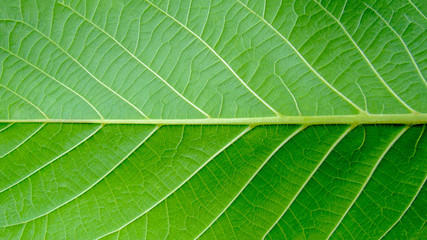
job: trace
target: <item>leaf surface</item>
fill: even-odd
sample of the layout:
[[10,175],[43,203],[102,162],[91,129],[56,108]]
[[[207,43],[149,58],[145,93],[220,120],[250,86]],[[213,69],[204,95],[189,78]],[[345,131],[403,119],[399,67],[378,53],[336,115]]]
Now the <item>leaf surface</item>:
[[95,1],[34,1],[0,0],[0,239],[11,239],[331,239],[422,239],[426,237],[425,224],[427,218],[425,184],[427,173],[427,138],[425,128],[427,121],[427,6],[423,1],[407,0],[385,1],[269,1],[249,0],[215,1],[196,0],[176,1],[151,0]]

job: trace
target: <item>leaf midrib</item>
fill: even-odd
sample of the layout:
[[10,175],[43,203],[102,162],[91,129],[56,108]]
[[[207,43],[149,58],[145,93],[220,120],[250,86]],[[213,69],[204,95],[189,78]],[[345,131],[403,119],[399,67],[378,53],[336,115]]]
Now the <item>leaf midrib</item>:
[[427,113],[411,113],[407,114],[370,114],[348,115],[333,115],[311,116],[288,116],[266,117],[242,118],[214,118],[192,119],[0,119],[0,123],[33,123],[37,122],[44,123],[85,123],[108,124],[144,124],[167,125],[251,125],[287,124],[302,124],[307,125],[330,124],[350,124],[354,125],[365,124],[405,124],[409,125],[420,124],[427,124]]

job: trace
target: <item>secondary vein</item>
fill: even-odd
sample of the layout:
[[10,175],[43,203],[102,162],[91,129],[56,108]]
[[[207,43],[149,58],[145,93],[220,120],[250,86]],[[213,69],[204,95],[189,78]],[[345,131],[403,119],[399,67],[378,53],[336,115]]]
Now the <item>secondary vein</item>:
[[179,92],[164,79],[156,72],[138,58],[125,47],[116,39],[113,37],[103,29],[91,21],[69,6],[59,2],[57,3],[69,9],[84,20],[85,20],[111,39],[127,53],[139,63],[142,65],[153,74],[158,78],[175,93],[186,102],[208,118],[210,118],[210,115],[205,112],[184,96]]
[[282,115],[281,114],[271,106],[263,99],[243,81],[243,80],[219,54],[209,45],[199,36],[196,34],[185,25],[176,19],[168,13],[151,2],[147,0],[144,0],[159,11],[161,12],[170,18],[181,26],[203,43],[212,53],[218,57],[218,58],[232,73],[242,84],[245,88],[268,108],[278,116]]

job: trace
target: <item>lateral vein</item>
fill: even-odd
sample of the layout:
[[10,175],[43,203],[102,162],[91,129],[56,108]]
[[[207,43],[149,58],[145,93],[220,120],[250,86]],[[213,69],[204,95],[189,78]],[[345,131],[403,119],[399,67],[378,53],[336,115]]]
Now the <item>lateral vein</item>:
[[1,160],[3,158],[18,148],[27,141],[41,130],[46,124],[47,123],[44,123],[40,126],[34,131],[29,135],[22,141],[13,148],[11,149],[7,152],[1,156],[0,157]]
[[307,178],[307,179],[300,188],[293,198],[288,204],[285,209],[282,213],[269,229],[267,231],[263,237],[264,240],[266,236],[267,236],[272,229],[276,226],[281,219],[290,208],[293,203],[297,198],[306,185],[312,178],[317,171],[326,159],[339,143],[344,139],[347,134],[353,130],[355,126],[353,125],[349,127],[348,127],[346,131],[344,131],[342,135],[334,142],[324,156],[319,162],[315,168]]
[[0,134],[1,132],[6,130],[14,124],[15,123],[11,123],[6,126],[0,129]]
[[100,178],[92,184],[87,188],[75,196],[71,198],[63,203],[53,208],[45,213],[41,215],[25,221],[17,223],[4,226],[1,226],[2,228],[14,226],[27,223],[48,215],[52,212],[62,207],[72,201],[78,198],[85,193],[91,189],[112,172],[120,165],[131,155],[147,140],[159,129],[159,126],[156,126],[142,141],[138,144],[123,158],[114,166]]
[[69,6],[59,2],[57,3],[69,9],[84,20],[88,22],[107,36],[112,40],[134,59],[152,73],[158,78],[175,93],[186,102],[189,104],[208,118],[210,118],[209,114],[208,114],[201,109],[184,96],[179,92],[164,79],[156,72],[138,58],[125,47],[116,39],[113,37],[103,29]]
[[407,1],[411,4],[409,5],[412,5],[419,14],[426,20],[427,20],[427,18],[415,4],[410,0]]
[[334,92],[337,94],[351,105],[361,113],[363,113],[367,114],[367,112],[362,109],[333,86],[318,72],[313,67],[302,55],[293,45],[290,41],[286,38],[275,28],[263,18],[260,16],[246,5],[239,0],[236,1],[239,3],[249,11],[256,16],[263,22],[268,26],[280,37],[285,41],[305,64],[316,76]]
[[9,88],[2,84],[0,84],[0,87],[2,87],[8,91],[12,93],[22,99],[26,102],[28,103],[35,108],[47,119],[49,119],[49,118],[45,112],[43,111],[37,106],[26,98]]
[[278,116],[282,115],[281,114],[271,106],[263,99],[252,89],[243,80],[219,54],[209,45],[199,36],[196,34],[185,25],[176,19],[168,13],[159,7],[148,0],[144,0],[159,11],[166,15],[185,29],[199,40],[213,53],[218,57],[218,58],[232,73],[241,83],[244,87],[268,108]]
[[103,126],[104,125],[100,125],[97,129],[84,138],[79,142],[70,148],[54,158],[33,171],[14,183],[13,183],[7,187],[1,190],[0,189],[0,194],[5,191],[13,187],[26,179],[30,177],[34,174],[38,172],[42,169],[49,165],[58,159],[62,157],[85,142],[99,131]]
[[257,175],[261,170],[276,153],[278,151],[290,140],[295,136],[306,128],[307,127],[303,125],[297,129],[278,145],[266,159],[262,164],[255,172],[251,177],[244,185],[241,189],[236,195],[216,218],[194,239],[198,239],[200,237],[215,223],[225,212],[241,194]]
[[384,238],[390,231],[391,230],[397,225],[409,209],[412,205],[415,200],[421,191],[426,181],[427,177],[424,177],[423,183],[421,184],[416,193],[406,208],[402,213],[395,223],[379,238],[380,240]]
[[413,55],[412,54],[407,45],[402,38],[396,31],[389,23],[389,22],[385,20],[383,16],[379,14],[379,12],[369,5],[364,2],[364,4],[376,14],[384,23],[398,38],[399,40],[402,44],[410,58],[412,62],[415,67],[418,74],[423,81],[426,86],[427,86],[427,82],[423,75],[422,74],[417,63],[416,62]]
[[405,133],[408,128],[409,130],[409,126],[406,126],[400,131],[385,149],[372,169],[364,183],[361,187],[358,193],[343,215],[329,235],[327,239],[331,239],[330,238],[341,224],[345,217],[356,202],[368,183],[382,160],[389,151],[391,148],[400,137]]
[[106,236],[114,233],[119,231],[144,215],[152,209],[158,205],[174,193],[185,184],[202,169],[212,160],[234,143],[253,128],[250,126],[245,129],[233,139],[222,148],[218,151],[203,164],[186,179],[174,189],[171,191],[156,203],[146,210],[119,228],[115,230],[105,234],[96,239],[100,239]]
[[405,102],[401,99],[397,93],[392,89],[382,77],[373,65],[366,55],[355,41],[353,38],[341,22],[331,13],[320,3],[316,0],[312,0],[328,15],[338,24],[345,34],[355,47],[364,59],[369,66],[380,81],[393,96],[406,108],[411,112],[418,112],[413,109]]
[[[41,35],[53,44],[65,54],[83,70],[87,73],[96,81],[109,91],[111,92],[122,100],[128,104],[137,111],[145,118],[149,117],[141,111],[141,110],[131,103],[126,99],[115,91],[101,81],[96,77],[85,67],[58,44],[42,32],[33,26],[25,22],[17,20],[1,19],[3,21],[7,20],[17,22],[25,25],[32,29]],[[53,80],[55,80],[63,86],[78,95],[93,108],[94,108],[98,115],[102,118],[104,118],[103,117],[93,105],[86,99],[72,89],[65,85],[61,82],[55,79]],[[16,54],[13,55],[17,56]],[[28,61],[24,61],[27,62],[28,64]]]

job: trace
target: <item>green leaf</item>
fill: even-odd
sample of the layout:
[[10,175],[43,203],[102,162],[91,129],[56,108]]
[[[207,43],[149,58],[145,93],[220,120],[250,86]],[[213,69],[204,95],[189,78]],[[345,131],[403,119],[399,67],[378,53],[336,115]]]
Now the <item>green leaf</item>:
[[152,0],[52,1],[0,0],[0,239],[293,239],[426,239],[427,203],[425,183],[427,176],[427,80],[427,6],[423,1],[407,0],[349,1],[327,0],[280,1],[240,0],[190,0],[178,1]]

